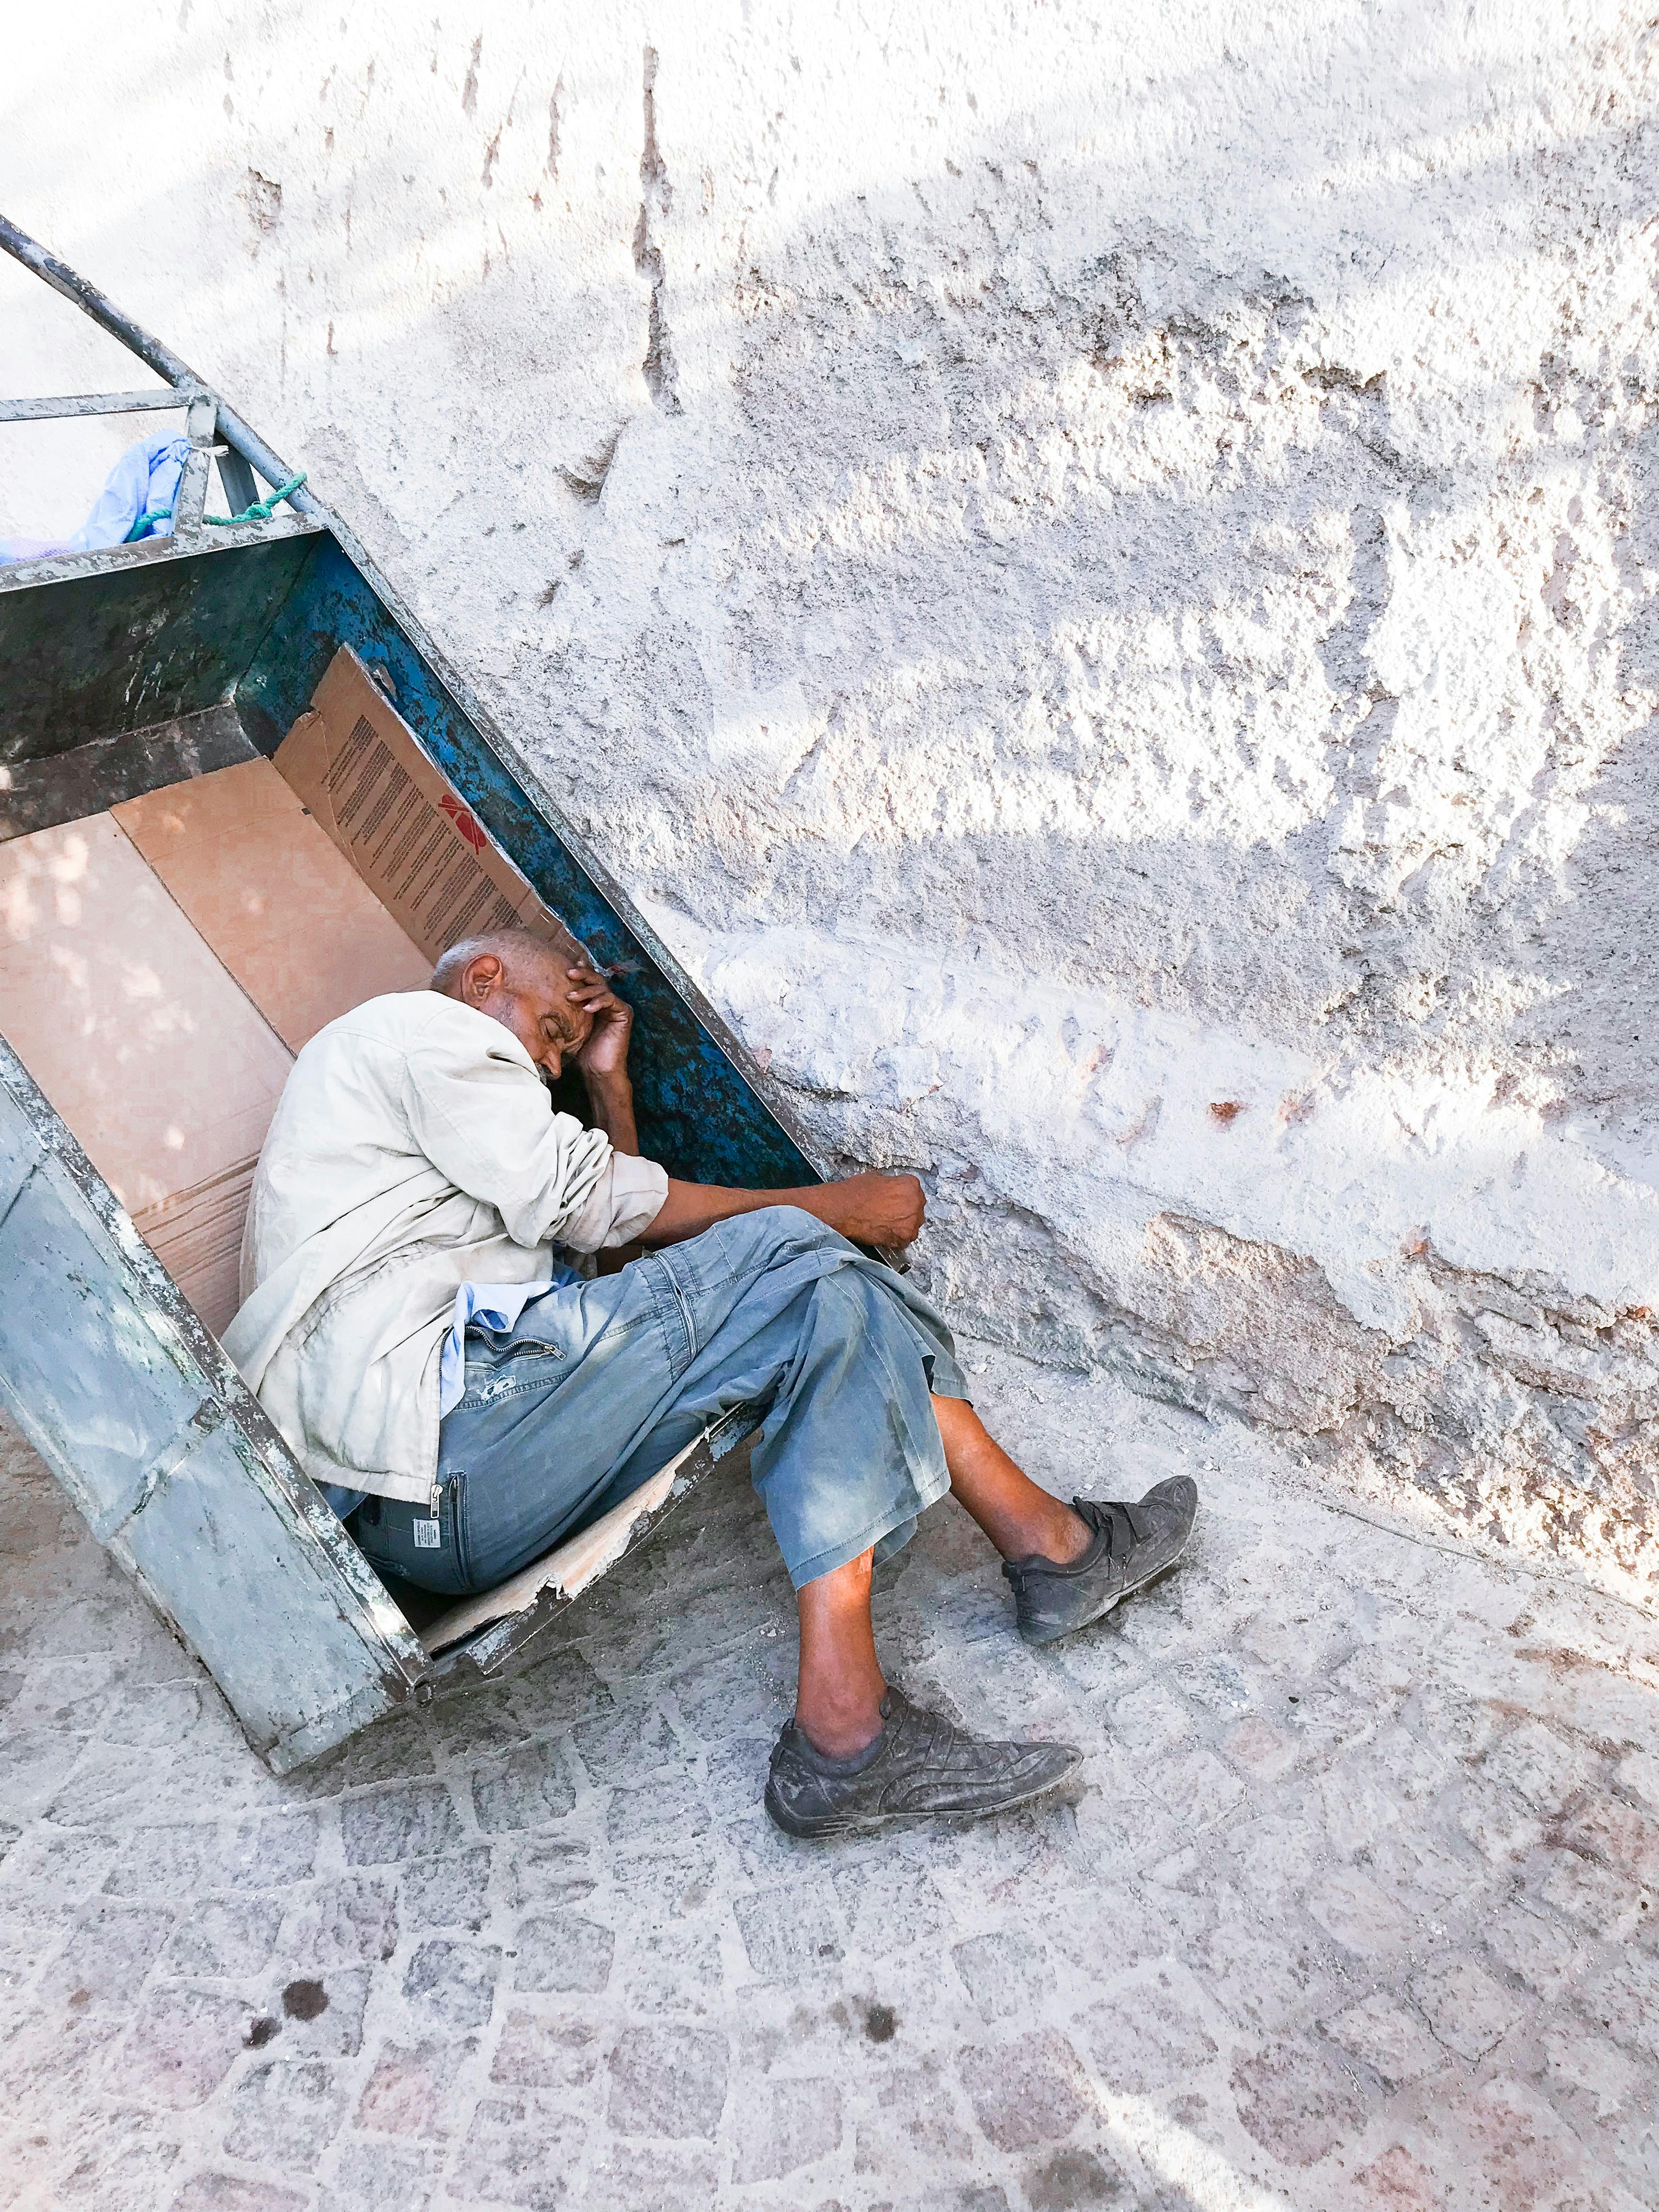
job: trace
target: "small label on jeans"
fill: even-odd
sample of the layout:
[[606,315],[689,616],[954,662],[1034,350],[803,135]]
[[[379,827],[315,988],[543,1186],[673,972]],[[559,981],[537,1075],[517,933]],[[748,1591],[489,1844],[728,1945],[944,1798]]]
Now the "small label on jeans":
[[414,1543],[416,1548],[441,1548],[441,1523],[436,1518],[417,1517],[413,1523]]

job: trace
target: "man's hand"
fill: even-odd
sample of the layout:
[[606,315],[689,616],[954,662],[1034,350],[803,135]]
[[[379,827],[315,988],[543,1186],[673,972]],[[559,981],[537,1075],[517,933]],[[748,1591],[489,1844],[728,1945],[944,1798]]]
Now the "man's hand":
[[634,1009],[614,994],[608,983],[591,969],[572,968],[567,971],[572,983],[567,995],[571,1003],[591,1017],[593,1028],[574,1058],[589,1087],[611,1085],[625,1078]]
[[903,1248],[914,1241],[924,1223],[926,1201],[922,1185],[914,1175],[865,1171],[851,1177],[817,1187],[794,1200],[853,1242],[890,1249]]
[[640,1148],[627,1064],[634,1010],[611,991],[606,981],[589,968],[571,968],[567,997],[574,1014],[591,1018],[592,1026],[585,1042],[572,1056],[586,1083],[593,1122],[606,1133],[617,1151],[636,1155]]

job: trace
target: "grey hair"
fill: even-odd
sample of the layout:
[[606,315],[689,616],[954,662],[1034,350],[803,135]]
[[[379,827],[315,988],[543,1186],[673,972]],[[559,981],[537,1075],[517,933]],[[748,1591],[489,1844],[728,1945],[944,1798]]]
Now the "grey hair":
[[434,969],[429,988],[452,997],[459,994],[461,976],[471,962],[482,955],[492,954],[501,960],[510,980],[531,954],[543,960],[554,958],[554,949],[541,937],[524,927],[511,927],[464,939],[446,950]]

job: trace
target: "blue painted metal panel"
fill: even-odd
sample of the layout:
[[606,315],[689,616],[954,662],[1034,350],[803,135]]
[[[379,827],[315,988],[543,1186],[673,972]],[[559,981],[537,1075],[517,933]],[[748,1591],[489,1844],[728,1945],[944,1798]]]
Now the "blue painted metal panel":
[[327,1746],[397,1703],[406,1687],[392,1663],[376,1665],[352,1607],[339,1604],[328,1561],[307,1522],[296,1516],[234,1423],[226,1420],[181,1460],[112,1547],[159,1601],[182,1637],[201,1656],[254,1742],[281,1770]]
[[234,696],[249,735],[269,751],[310,704],[315,687],[341,644],[349,644],[374,673],[433,758],[548,905],[617,976],[618,988],[637,1008],[632,1061],[641,1148],[684,1180],[754,1188],[795,1187],[820,1179],[797,1137],[757,1094],[739,1065],[744,1055],[713,1013],[669,968],[662,949],[579,850],[544,801],[534,798],[427,661],[357,568],[331,538],[318,539],[295,588],[261,642]]
[[193,552],[133,550],[128,563],[31,585],[13,573],[0,573],[0,762],[34,761],[214,707],[228,699],[259,637],[289,592],[316,538],[311,531],[262,543]]
[[424,1686],[429,1671],[419,1643],[247,1389],[9,1047],[0,1041],[0,1397],[98,1535],[209,1668],[258,1748],[279,1771],[317,1754]]
[[0,1279],[6,1285],[5,1308],[26,1323],[7,1325],[0,1340],[0,1382],[95,1532],[104,1539],[137,1504],[147,1471],[191,1420],[204,1397],[200,1375],[146,1324],[141,1305],[119,1281],[99,1224],[68,1204],[36,1133],[10,1090],[0,1085],[0,1186],[14,1185],[0,1219]]

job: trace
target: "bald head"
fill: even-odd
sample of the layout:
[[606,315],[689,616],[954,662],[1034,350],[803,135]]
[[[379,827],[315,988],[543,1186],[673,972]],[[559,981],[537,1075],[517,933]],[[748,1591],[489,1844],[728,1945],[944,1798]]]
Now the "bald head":
[[445,952],[434,970],[430,988],[498,1021],[515,1036],[549,1080],[557,1080],[565,1059],[580,1052],[592,1033],[595,1018],[572,982],[586,971],[570,969],[556,951],[526,929],[514,928],[488,933],[458,943]]

